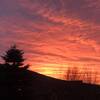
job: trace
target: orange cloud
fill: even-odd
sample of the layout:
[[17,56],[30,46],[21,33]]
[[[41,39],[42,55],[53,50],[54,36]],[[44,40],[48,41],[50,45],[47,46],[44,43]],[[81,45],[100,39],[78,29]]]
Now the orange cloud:
[[[34,70],[45,74],[49,73],[49,75],[55,72],[59,74],[64,74],[68,66],[70,66],[87,67],[89,64],[89,67],[94,68],[94,70],[99,69],[100,65],[100,53],[99,55],[100,49],[100,23],[95,20],[92,21],[93,18],[97,18],[98,21],[97,14],[96,5],[98,4],[98,9],[99,7],[99,3],[94,1],[95,0],[84,0],[88,2],[89,3],[86,3],[82,0],[81,1],[77,0],[75,0],[79,3],[72,4],[74,3],[69,0],[58,0],[58,3],[53,3],[57,1],[53,0],[47,0],[49,1],[41,0],[18,0],[17,5],[13,10],[16,12],[8,16],[1,16],[0,19],[0,41],[1,41],[0,45],[2,48],[0,52],[4,51],[9,45],[13,43],[17,43],[18,44],[20,48],[25,50],[25,57],[29,59],[25,62],[29,62],[33,67],[29,69]],[[95,16],[91,17],[90,16],[91,13],[95,14]],[[89,6],[89,15],[87,9]],[[9,8],[7,13],[11,12]],[[70,6],[73,4],[74,8]],[[54,77],[60,77],[60,75],[56,76]],[[2,46],[2,44],[6,45],[7,46]],[[94,13],[95,9],[96,13]],[[68,5],[69,3],[70,7]]]

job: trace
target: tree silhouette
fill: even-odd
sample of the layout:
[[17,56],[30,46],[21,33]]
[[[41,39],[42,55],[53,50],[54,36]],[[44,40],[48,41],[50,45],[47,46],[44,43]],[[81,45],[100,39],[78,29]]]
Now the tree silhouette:
[[76,67],[69,67],[67,70],[65,77],[67,80],[76,81],[74,80],[79,80],[79,75],[78,68]]
[[82,81],[86,83],[92,84],[96,84],[98,81],[98,73],[94,71],[92,73],[92,71],[87,69],[86,67],[84,71],[84,68],[83,71],[80,72],[78,68],[79,67],[68,67],[66,73],[65,78],[66,80],[75,81]]
[[22,66],[25,59],[23,58],[23,54],[24,54],[23,50],[17,49],[16,45],[13,45],[13,47],[12,45],[10,49],[6,51],[5,55],[1,56],[2,58],[5,62],[5,64],[12,66],[16,66],[17,67]]
[[[16,45],[14,45],[10,47],[11,48],[7,50],[3,56],[1,56],[2,58],[5,62],[5,63],[0,65],[0,84],[4,84],[4,86],[0,87],[1,89],[2,87],[4,88],[0,90],[0,92],[1,94],[3,90],[4,92],[3,94],[5,98],[7,95],[9,98],[13,98],[16,97],[16,100],[18,100],[20,98],[25,97],[23,96],[27,93],[23,93],[25,92],[25,86],[26,88],[28,74],[27,74],[28,72],[27,67],[28,69],[29,65],[24,65],[24,63],[23,63],[25,59],[23,58],[23,54],[24,54],[23,50],[18,49]],[[7,91],[9,92],[6,93],[6,91]]]

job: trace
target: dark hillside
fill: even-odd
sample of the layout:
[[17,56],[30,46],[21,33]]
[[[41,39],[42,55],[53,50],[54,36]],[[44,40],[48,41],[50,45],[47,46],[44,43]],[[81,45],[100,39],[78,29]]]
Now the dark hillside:
[[42,75],[38,73],[27,70],[25,70],[22,68],[14,69],[12,68],[8,70],[4,65],[0,65],[1,66],[0,69],[0,98],[2,98],[1,100],[7,99],[12,100],[100,100],[100,86],[87,84],[83,83],[80,81],[70,81],[70,82],[57,79],[56,79]]

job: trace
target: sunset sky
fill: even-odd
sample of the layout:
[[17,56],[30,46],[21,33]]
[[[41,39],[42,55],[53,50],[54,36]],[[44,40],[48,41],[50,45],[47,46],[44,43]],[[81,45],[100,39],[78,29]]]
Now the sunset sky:
[[67,68],[69,67],[76,66],[80,68],[80,70],[86,68],[89,70],[96,70],[98,74],[99,73],[100,73],[100,23],[100,0],[0,0],[0,55],[2,55],[9,47],[15,43],[17,44],[19,48],[23,49],[25,52],[25,56],[27,59],[26,63],[30,63],[31,67],[30,68],[31,70],[36,71],[40,73],[62,79],[63,78]]

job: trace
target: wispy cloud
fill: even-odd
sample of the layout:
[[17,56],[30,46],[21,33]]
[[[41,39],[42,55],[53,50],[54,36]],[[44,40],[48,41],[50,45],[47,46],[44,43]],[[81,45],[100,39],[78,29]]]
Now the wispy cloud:
[[[80,66],[79,63],[83,64],[90,64],[99,68],[100,54],[99,55],[100,49],[100,13],[99,15],[100,9],[100,0],[75,0],[75,2],[72,0],[8,0],[10,1],[5,0],[1,0],[0,3],[0,53],[3,53],[11,44],[16,43],[18,44],[20,48],[24,49],[26,54],[25,56],[28,58],[27,62],[29,62],[33,65],[38,64],[38,66],[42,66],[43,68],[44,63],[49,64],[47,65],[52,64],[51,68],[56,68],[60,69],[62,67],[52,66],[55,64],[63,65],[61,64],[67,65],[70,63],[77,66]],[[64,67],[66,69],[64,65],[62,68]]]

